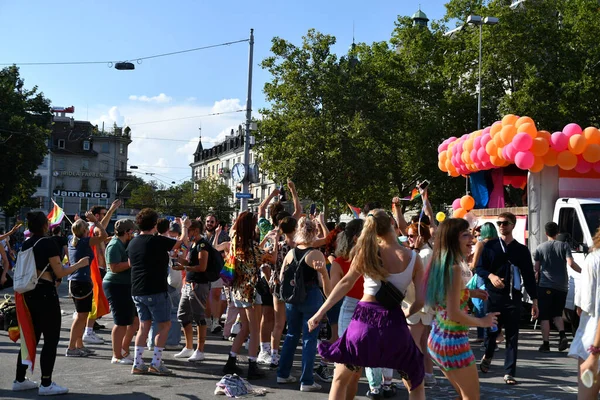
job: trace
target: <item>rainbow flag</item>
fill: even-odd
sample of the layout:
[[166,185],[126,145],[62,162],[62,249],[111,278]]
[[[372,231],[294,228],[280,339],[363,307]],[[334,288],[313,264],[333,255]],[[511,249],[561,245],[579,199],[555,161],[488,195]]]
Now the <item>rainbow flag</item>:
[[15,300],[20,337],[20,348],[22,363],[26,365],[33,371],[35,363],[37,342],[30,312],[24,299],[23,295],[19,293],[15,293]]
[[[102,279],[98,262],[98,253],[97,246],[91,246],[94,254],[94,258],[90,264],[91,277],[93,284],[93,288],[92,309],[88,317],[90,319],[96,319],[109,313],[110,311],[109,303],[103,290]],[[94,235],[94,229],[93,225],[90,229],[90,236]]]
[[347,204],[351,211],[355,219],[359,219],[360,217],[361,209],[353,206],[348,203]]
[[49,227],[51,228],[61,223],[65,215],[64,210],[60,207],[57,204],[53,199],[52,201],[54,205],[52,210],[48,213],[47,218],[49,222]]
[[410,201],[414,200],[420,196],[419,190],[416,188],[414,188],[411,193],[411,195],[403,198],[400,200]]

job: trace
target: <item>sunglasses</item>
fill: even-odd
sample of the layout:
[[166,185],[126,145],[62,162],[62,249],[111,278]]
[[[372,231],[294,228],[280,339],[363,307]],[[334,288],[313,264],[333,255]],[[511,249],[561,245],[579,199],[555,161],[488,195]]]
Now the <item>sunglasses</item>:
[[498,221],[496,222],[497,226],[508,226],[513,224],[509,221]]
[[408,238],[414,238],[419,236],[412,234],[407,235]]

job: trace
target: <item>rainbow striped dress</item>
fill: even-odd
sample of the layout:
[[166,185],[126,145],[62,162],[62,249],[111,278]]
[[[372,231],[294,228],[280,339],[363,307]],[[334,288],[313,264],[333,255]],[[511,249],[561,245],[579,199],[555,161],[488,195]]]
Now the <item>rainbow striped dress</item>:
[[[438,306],[430,335],[428,341],[428,351],[433,361],[443,370],[452,370],[466,367],[476,362],[474,355],[470,347],[468,335],[469,330],[468,326],[461,325],[447,318],[447,312],[443,307]],[[461,293],[461,310],[466,310],[469,297],[469,290],[465,288]]]

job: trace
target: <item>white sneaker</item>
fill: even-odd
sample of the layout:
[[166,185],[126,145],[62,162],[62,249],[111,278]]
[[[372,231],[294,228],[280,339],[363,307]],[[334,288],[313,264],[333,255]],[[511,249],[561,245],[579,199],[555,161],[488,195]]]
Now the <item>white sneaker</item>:
[[132,353],[125,353],[122,355],[122,359],[130,360],[133,363],[134,360],[132,355],[130,354]]
[[133,360],[129,358],[123,358],[119,359],[115,357],[112,357],[111,362],[111,364],[129,365],[133,365]]
[[87,344],[104,344],[104,340],[96,335],[96,333],[92,331],[90,334],[86,333],[84,333],[83,338],[83,342]]
[[244,347],[247,351],[249,347],[249,337],[244,344]]
[[14,381],[12,387],[12,391],[22,391],[34,389],[38,387],[39,386],[37,382],[29,380],[27,377],[23,382]]
[[300,391],[303,392],[313,392],[318,391],[322,389],[321,385],[320,385],[316,382],[311,385],[309,385],[301,384]]
[[68,388],[62,387],[58,385],[54,382],[52,382],[50,386],[44,387],[46,386],[40,386],[38,391],[38,395],[41,396],[48,396],[59,395],[68,393]]
[[194,354],[194,350],[192,349],[185,348],[178,353],[174,355],[174,358],[189,358]]
[[271,363],[271,357],[270,352],[263,351],[261,350],[257,358],[257,363],[259,364],[266,365],[270,365]]
[[202,361],[206,358],[205,357],[204,353],[197,350],[195,350],[191,356],[188,359],[189,362],[195,362]]
[[291,375],[286,378],[278,377],[277,378],[277,383],[280,384],[284,384],[293,383],[297,382],[297,378]]

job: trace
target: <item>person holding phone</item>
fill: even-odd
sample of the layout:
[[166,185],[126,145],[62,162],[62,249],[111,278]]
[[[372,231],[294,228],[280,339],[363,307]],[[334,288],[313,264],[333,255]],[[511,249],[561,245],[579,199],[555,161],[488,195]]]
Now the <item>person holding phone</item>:
[[[68,393],[68,389],[58,385],[52,381],[52,375],[55,363],[61,328],[61,311],[55,282],[59,279],[73,273],[82,268],[88,267],[90,260],[88,256],[84,256],[67,268],[63,268],[60,257],[60,250],[52,240],[46,236],[49,229],[47,217],[43,212],[32,212],[27,214],[28,228],[32,235],[23,245],[22,250],[33,248],[36,269],[40,275],[36,288],[22,295],[30,313],[35,335],[35,342],[36,348],[43,334],[44,342],[41,352],[40,360],[41,372],[41,384],[38,390],[38,395],[56,395]],[[23,391],[38,388],[37,382],[31,381],[26,378],[28,366],[23,362],[20,350],[17,357],[16,376],[12,386],[12,391]]]

